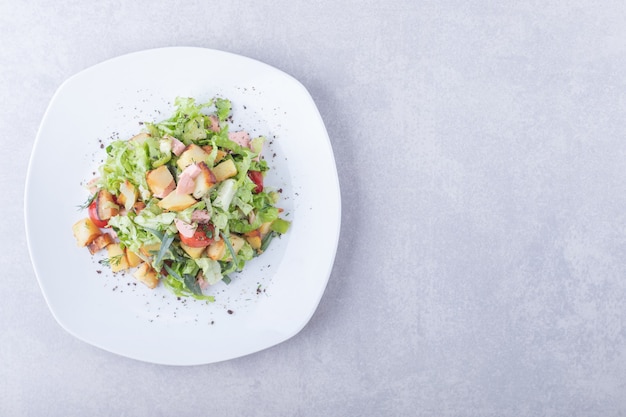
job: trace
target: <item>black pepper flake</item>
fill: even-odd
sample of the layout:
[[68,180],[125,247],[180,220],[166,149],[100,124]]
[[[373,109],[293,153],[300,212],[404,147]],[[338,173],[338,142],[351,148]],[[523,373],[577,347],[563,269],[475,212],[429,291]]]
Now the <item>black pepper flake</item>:
[[227,313],[231,315],[234,313],[233,310],[229,310],[231,309],[227,310]]

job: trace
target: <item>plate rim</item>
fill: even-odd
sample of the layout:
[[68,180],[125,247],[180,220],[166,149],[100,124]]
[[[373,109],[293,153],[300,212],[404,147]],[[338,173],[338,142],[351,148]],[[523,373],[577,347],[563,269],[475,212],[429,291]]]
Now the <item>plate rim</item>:
[[[193,46],[170,46],[166,47],[145,49],[127,53],[112,57],[85,68],[73,74],[64,80],[57,88],[51,97],[40,122],[30,154],[24,186],[24,209],[26,238],[29,256],[39,286],[49,310],[59,325],[66,331],[84,342],[115,354],[141,361],[167,365],[198,365],[224,361],[251,354],[273,347],[297,335],[308,324],[315,313],[326,289],[334,266],[341,232],[341,191],[336,162],[329,135],[318,108],[311,95],[304,85],[293,76],[271,65],[257,59],[227,51]],[[166,53],[177,50],[185,50],[191,53],[215,53],[237,59],[243,59],[253,62],[287,78],[300,88],[315,110],[316,122],[320,124],[324,132],[324,136],[321,141],[327,146],[334,171],[332,176],[336,195],[333,201],[336,206],[335,217],[336,226],[333,236],[329,236],[327,243],[332,245],[333,249],[323,277],[323,281],[312,308],[296,330],[274,343],[243,354],[216,360],[208,359],[186,363],[178,361],[161,361],[152,359],[148,360],[138,356],[118,351],[109,347],[105,347],[88,340],[82,335],[77,333],[59,317],[42,280],[42,273],[33,252],[32,234],[30,216],[34,169],[33,164],[33,159],[42,140],[43,129],[58,98],[72,81],[96,68],[122,59],[149,53]]]

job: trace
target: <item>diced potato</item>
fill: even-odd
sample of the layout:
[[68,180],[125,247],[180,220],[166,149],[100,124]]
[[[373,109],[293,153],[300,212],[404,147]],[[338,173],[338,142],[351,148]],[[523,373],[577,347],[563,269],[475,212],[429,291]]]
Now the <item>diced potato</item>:
[[120,184],[120,194],[118,197],[118,202],[124,205],[125,208],[128,212],[132,209],[136,201],[138,193],[135,186],[127,180]]
[[129,267],[130,268],[132,268],[138,266],[143,260],[135,253],[127,248],[126,249],[125,253]]
[[160,243],[157,243],[149,245],[145,245],[140,248],[140,251],[144,256],[149,257],[154,256],[159,251],[161,246]]
[[262,241],[261,236],[259,229],[257,229],[252,231],[245,234],[245,238],[253,249],[258,250],[261,248]]
[[[229,239],[235,253],[236,254],[239,252],[245,243],[245,239],[243,237],[233,234],[231,234]],[[222,258],[219,258],[227,261],[232,260],[232,256],[227,247]]]
[[133,206],[132,210],[133,209],[138,215],[146,206],[146,204],[145,203],[141,201],[137,201]]
[[[216,153],[216,157],[215,158],[214,163],[219,163],[227,154],[227,152],[223,150],[219,149],[218,149]],[[210,145],[206,145],[201,148],[210,155],[212,151],[212,147]]]
[[155,197],[162,198],[168,195],[175,189],[176,185],[174,178],[166,165],[163,165],[146,173],[146,180],[149,188]]
[[194,190],[192,194],[196,199],[199,199],[206,195],[207,193],[216,182],[215,176],[212,172],[204,162],[201,162],[197,164],[201,171],[199,175],[196,177],[195,182]]
[[130,138],[129,141],[142,142],[146,140],[146,139],[150,137],[150,134],[143,132],[144,133],[140,133]]
[[235,164],[232,159],[227,159],[217,165],[213,169],[213,173],[217,182],[220,182],[228,178],[235,176],[237,173],[237,169]]
[[78,246],[86,246],[94,241],[96,238],[102,234],[101,230],[96,226],[90,218],[84,218],[75,223],[72,227],[73,233],[77,241]]
[[103,249],[108,245],[114,242],[114,240],[111,235],[107,233],[104,233],[97,237],[89,244],[87,246],[89,250],[92,255],[98,252]]
[[149,264],[144,262],[139,267],[133,274],[134,277],[148,287],[154,289],[158,284],[158,278],[157,273]]
[[159,201],[158,206],[165,210],[174,211],[181,211],[197,203],[197,202],[191,195],[187,194],[179,194],[176,192],[170,192],[166,197]]
[[180,244],[182,248],[192,259],[199,259],[206,248],[204,247],[197,247],[199,248],[189,246],[181,242],[181,244]]
[[241,236],[233,234],[231,234],[230,237],[230,241],[236,255],[239,252],[245,243],[245,241]]
[[101,189],[98,193],[96,197],[96,207],[97,217],[101,220],[105,221],[119,214],[119,206],[115,202],[113,195],[105,189]]
[[221,239],[210,244],[207,249],[207,255],[210,259],[217,260],[222,259],[227,249],[225,243],[223,239]]
[[206,162],[209,156],[201,147],[195,144],[189,144],[185,149],[180,155],[177,161],[177,165],[181,171],[190,165],[197,162]]
[[110,267],[113,272],[117,272],[128,269],[129,267],[128,261],[124,250],[119,243],[112,243],[106,246],[108,254],[108,258]]
[[221,162],[227,154],[227,152],[223,150],[218,149],[215,160],[214,159],[214,164],[217,163]]
[[272,222],[264,222],[266,223],[262,223],[258,230],[260,231],[261,237],[263,237],[269,233],[271,226]]

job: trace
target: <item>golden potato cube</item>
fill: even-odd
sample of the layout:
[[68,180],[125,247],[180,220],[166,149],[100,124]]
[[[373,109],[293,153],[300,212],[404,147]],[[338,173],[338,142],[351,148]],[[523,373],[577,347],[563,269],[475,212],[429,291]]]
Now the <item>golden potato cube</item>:
[[266,223],[262,223],[258,230],[260,231],[261,237],[263,237],[269,233],[271,226],[272,222],[264,222]]
[[177,161],[177,165],[181,171],[190,165],[197,162],[207,162],[209,155],[201,147],[195,144],[189,144],[185,149],[180,155]]
[[97,217],[101,220],[107,220],[114,216],[119,215],[119,206],[115,203],[115,199],[111,193],[105,189],[101,189],[98,193],[96,197],[96,209]]
[[235,164],[232,159],[227,159],[217,165],[213,169],[213,173],[217,182],[220,182],[228,178],[234,177],[237,173],[237,169]]
[[252,231],[245,234],[245,238],[251,246],[253,249],[258,250],[261,248],[262,243],[261,234],[259,230],[260,229],[257,229]]
[[140,248],[140,251],[144,256],[149,257],[154,256],[159,251],[161,246],[160,243],[157,243],[149,245],[145,245]]
[[120,184],[120,193],[117,198],[119,203],[123,204],[127,211],[130,211],[133,207],[135,205],[138,194],[135,186],[127,180]]
[[158,206],[165,210],[174,211],[181,211],[197,203],[197,202],[191,195],[187,194],[179,194],[175,191],[170,193],[158,203]]
[[148,263],[144,262],[139,267],[133,274],[134,277],[148,287],[154,289],[158,284],[158,278],[157,273]]
[[136,252],[130,251],[127,247],[125,253],[129,267],[130,268],[132,268],[137,266],[143,261],[140,256],[135,253]]
[[155,197],[162,198],[168,195],[175,189],[176,185],[174,178],[166,165],[163,165],[146,173],[146,181],[150,190],[154,195]]
[[182,249],[193,259],[197,259],[201,257],[202,254],[206,248],[204,247],[197,247],[199,248],[189,246],[181,242],[180,244]]
[[75,223],[72,227],[73,233],[77,241],[78,246],[86,246],[91,243],[99,236],[102,234],[101,230],[96,226],[90,218],[84,218]]
[[150,137],[150,134],[146,133],[147,132],[142,132],[130,138],[129,141],[132,141],[141,143],[145,141],[146,139]]
[[129,267],[128,261],[124,250],[119,243],[111,243],[106,247],[108,254],[109,266],[113,272],[117,272],[128,269]]
[[[219,149],[218,149],[216,153],[216,157],[215,158],[214,163],[219,163],[227,154],[227,152],[223,150]],[[206,145],[201,148],[208,154],[211,154],[213,148],[209,145]]]
[[196,176],[194,190],[192,194],[195,198],[199,199],[206,195],[207,193],[216,182],[215,176],[212,172],[204,162],[200,162],[198,165],[201,171],[197,178]]
[[[230,234],[229,240],[234,251],[236,255],[241,249],[245,243],[245,239],[240,236],[234,234]],[[227,261],[228,261],[232,260],[232,256],[229,250],[227,248],[223,256],[226,255],[225,258],[220,258]]]
[[207,256],[211,259],[216,261],[222,259],[226,251],[226,245],[223,239],[221,239],[210,244],[207,249]]
[[87,246],[89,250],[92,255],[98,252],[103,249],[108,245],[114,242],[114,240],[111,235],[107,233],[104,233],[97,237],[89,244]]
[[236,255],[239,252],[245,243],[245,241],[241,236],[233,234],[231,234],[230,237],[230,241]]

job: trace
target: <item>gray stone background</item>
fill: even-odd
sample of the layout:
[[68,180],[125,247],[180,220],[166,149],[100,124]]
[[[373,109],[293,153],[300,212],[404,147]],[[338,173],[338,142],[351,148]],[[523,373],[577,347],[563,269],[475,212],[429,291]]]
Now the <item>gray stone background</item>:
[[[0,0],[0,215],[0,416],[188,416],[207,415],[286,416],[617,416],[626,414],[626,258],[626,3],[583,1],[306,1],[88,1]],[[296,77],[309,89],[327,126],[337,162],[344,208],[338,253],[325,295],[310,323],[294,339],[259,353],[218,364],[183,368],[152,365],[119,357],[74,339],[59,326],[49,312],[30,263],[24,229],[23,198],[27,166],[38,125],[55,90],[68,76],[105,59],[142,49],[177,45],[201,46],[229,51],[261,60]]]

